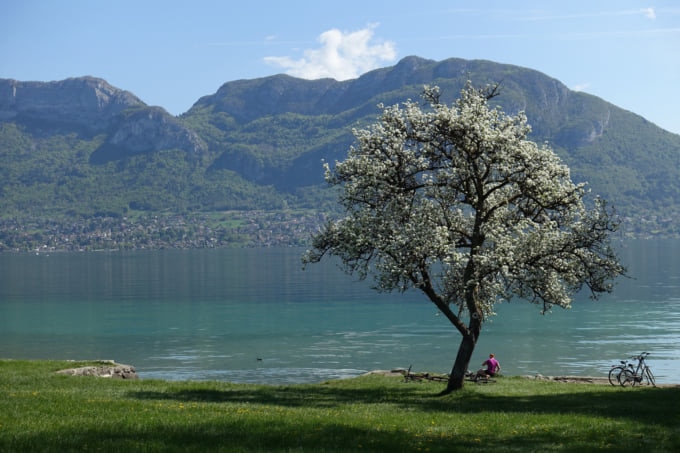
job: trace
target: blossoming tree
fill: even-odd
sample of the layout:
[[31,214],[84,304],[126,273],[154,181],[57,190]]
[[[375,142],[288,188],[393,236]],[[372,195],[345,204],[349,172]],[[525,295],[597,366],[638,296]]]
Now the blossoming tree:
[[423,96],[430,108],[409,100],[402,105],[383,107],[380,120],[369,128],[353,131],[358,144],[350,149],[346,160],[325,166],[327,183],[341,188],[339,200],[347,216],[327,223],[313,239],[312,247],[303,255],[304,264],[318,262],[325,254],[339,256],[347,273],[374,277],[378,291],[417,289],[423,293],[453,325],[462,336],[445,393],[460,389],[484,322],[494,314],[494,304],[517,297],[540,305],[543,312],[554,306],[569,307],[574,293],[587,286],[592,297],[611,291],[613,278],[625,272],[609,243],[609,236],[618,226],[604,200],[594,199],[589,209],[584,202],[586,187],[571,181],[569,170],[546,144],[540,146],[527,139],[530,130],[523,112],[511,117],[488,103],[497,93],[497,87],[475,88],[468,82],[455,104],[442,104],[438,87],[426,87]]

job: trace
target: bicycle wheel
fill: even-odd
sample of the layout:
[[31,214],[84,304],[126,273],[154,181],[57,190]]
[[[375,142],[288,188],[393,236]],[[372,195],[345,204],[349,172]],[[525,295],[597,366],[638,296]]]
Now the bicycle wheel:
[[631,386],[635,385],[635,373],[632,371],[628,369],[624,369],[620,375],[619,378],[620,385],[624,387],[628,385],[632,385]]
[[621,366],[615,366],[611,368],[611,369],[608,376],[609,382],[612,386],[619,385],[620,385],[620,381],[621,373],[623,372],[624,368]]
[[646,367],[645,369],[645,373],[649,382],[652,386],[655,386],[655,379],[649,367]]

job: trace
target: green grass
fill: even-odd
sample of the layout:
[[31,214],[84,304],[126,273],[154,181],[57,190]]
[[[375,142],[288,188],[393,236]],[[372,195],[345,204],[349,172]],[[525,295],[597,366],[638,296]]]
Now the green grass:
[[505,377],[494,384],[468,384],[462,391],[446,396],[437,396],[445,384],[434,382],[404,382],[401,378],[374,376],[326,382],[321,384],[268,386],[217,382],[175,382],[143,379],[131,381],[57,375],[54,370],[84,365],[72,362],[0,360],[0,452],[27,451],[106,451],[345,452],[376,451],[398,452],[513,451],[634,451],[655,452],[680,451],[680,387],[653,388],[626,388],[587,384],[570,384]]

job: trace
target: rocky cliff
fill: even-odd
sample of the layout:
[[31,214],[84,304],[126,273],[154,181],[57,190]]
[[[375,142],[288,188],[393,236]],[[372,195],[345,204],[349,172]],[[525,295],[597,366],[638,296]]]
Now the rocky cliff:
[[77,129],[94,134],[104,131],[113,123],[121,112],[131,107],[140,107],[145,105],[142,101],[131,93],[111,86],[104,80],[92,77],[82,77],[53,82],[25,82],[8,79],[0,79],[0,120],[11,121],[60,129]]
[[157,107],[147,107],[145,108],[135,109],[119,116],[115,126],[111,128],[105,143],[92,154],[90,162],[96,164],[119,159],[127,156],[147,153],[170,149],[179,149],[185,151],[190,158],[197,158],[205,149],[205,144],[195,133],[186,127],[176,118],[168,114],[164,109]]
[[149,107],[133,94],[112,86],[102,79],[88,76],[53,82],[25,82],[8,79],[0,79],[0,121],[13,122],[24,126],[34,136],[43,136],[61,133],[76,133],[84,137],[91,137],[106,133],[105,143],[92,155],[91,163],[99,163],[131,155],[170,149],[181,149],[192,155],[199,153],[205,146],[195,133],[186,128],[180,121],[159,107]]

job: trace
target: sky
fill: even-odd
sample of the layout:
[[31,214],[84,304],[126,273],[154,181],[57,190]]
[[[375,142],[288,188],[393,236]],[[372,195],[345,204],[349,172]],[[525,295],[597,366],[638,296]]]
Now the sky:
[[103,78],[113,86],[132,92],[147,104],[160,106],[176,116],[185,112],[202,96],[214,94],[222,84],[235,80],[259,78],[282,73],[308,79],[330,77],[340,80],[354,79],[373,69],[395,65],[402,58],[413,55],[438,61],[450,58],[482,59],[534,69],[558,80],[571,89],[587,92],[642,116],[669,131],[680,134],[680,2],[670,0],[476,1],[443,0],[439,1],[381,1],[223,0],[120,0],[107,2],[94,0],[5,0],[0,12],[0,77],[25,81],[51,81],[88,75]]

